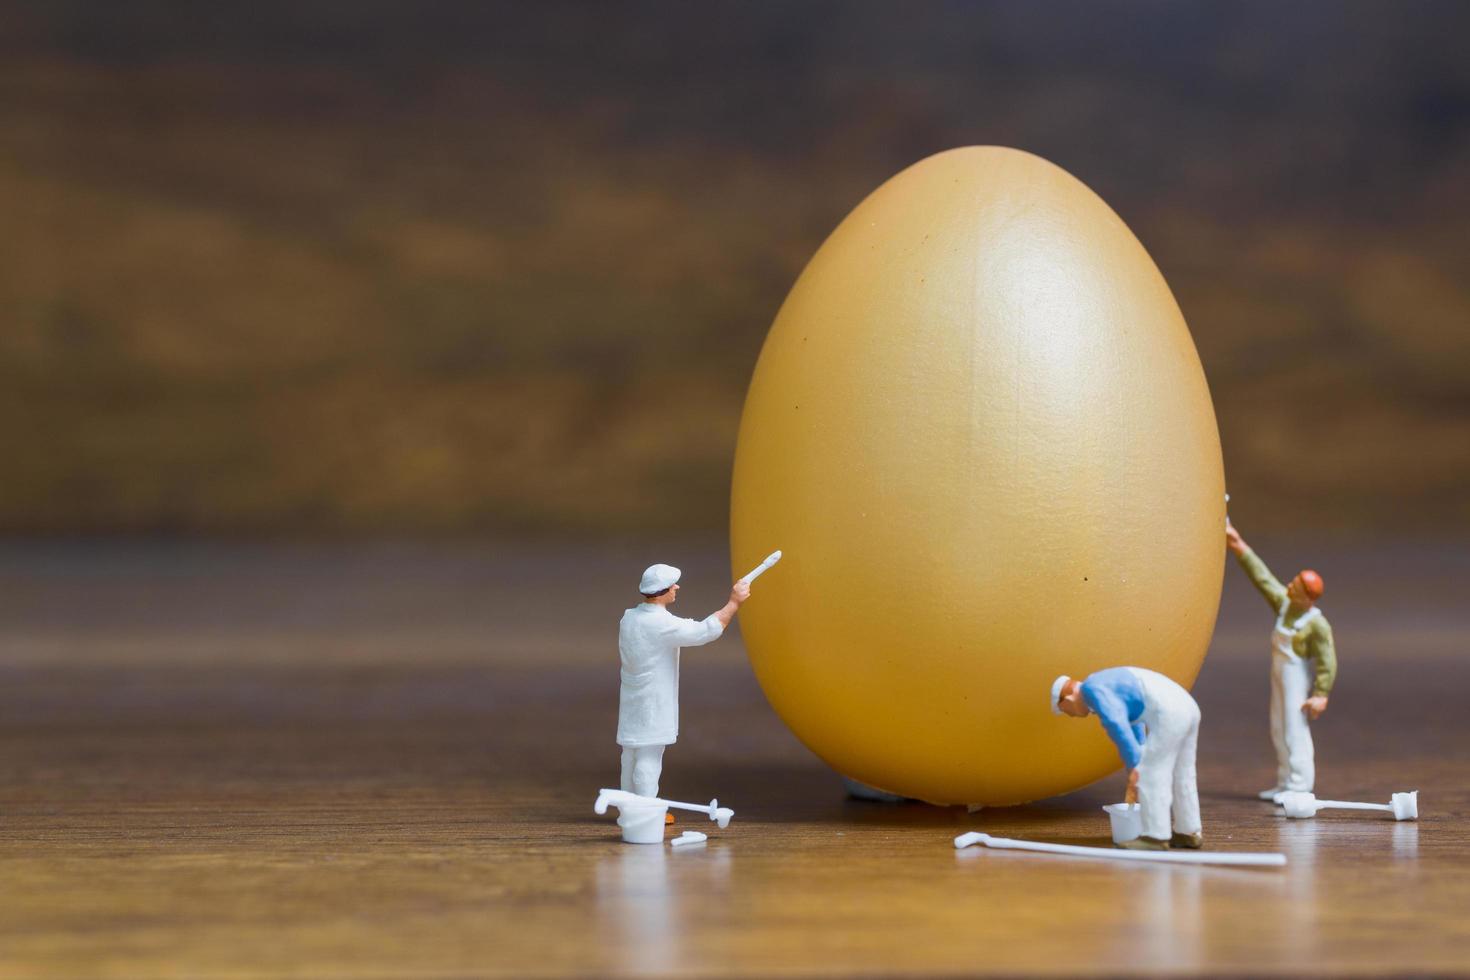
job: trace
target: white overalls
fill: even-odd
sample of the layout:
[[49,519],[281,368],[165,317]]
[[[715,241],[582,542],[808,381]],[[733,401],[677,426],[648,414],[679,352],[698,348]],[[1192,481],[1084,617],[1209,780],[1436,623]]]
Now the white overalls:
[[1168,840],[1171,835],[1171,805],[1173,831],[1183,834],[1200,833],[1202,829],[1196,777],[1196,753],[1200,713],[1197,703],[1182,686],[1157,672],[1137,667],[1130,669],[1142,685],[1145,707],[1141,720],[1147,729],[1139,765],[1138,799],[1142,821],[1141,835],[1159,840]]
[[1293,639],[1313,618],[1322,615],[1315,606],[1300,617],[1292,627],[1286,627],[1284,622],[1290,599],[1282,602],[1271,638],[1272,654],[1270,722],[1272,741],[1278,758],[1277,788],[1309,792],[1315,787],[1314,748],[1308,720],[1302,709],[1311,689],[1312,673],[1310,662],[1296,655],[1293,648]]
[[700,622],[675,616],[662,604],[642,603],[625,612],[620,623],[619,636],[621,675],[617,743],[622,747],[620,789],[644,796],[657,797],[664,748],[678,739],[678,689],[680,648],[706,644],[719,637],[725,628],[713,614]]

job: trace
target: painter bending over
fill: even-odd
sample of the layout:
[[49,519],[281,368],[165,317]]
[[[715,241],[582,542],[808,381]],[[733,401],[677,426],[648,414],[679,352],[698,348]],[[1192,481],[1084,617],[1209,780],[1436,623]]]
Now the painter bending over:
[[1302,570],[1284,587],[1227,520],[1226,531],[1227,546],[1277,616],[1271,639],[1272,656],[1270,720],[1272,741],[1277,755],[1277,778],[1273,787],[1258,794],[1263,799],[1273,799],[1284,791],[1312,792],[1315,780],[1314,746],[1308,719],[1317,720],[1327,709],[1329,694],[1336,679],[1337,665],[1331,626],[1315,604],[1324,592],[1323,579],[1313,570]]
[[645,570],[639,588],[643,601],[623,613],[619,630],[621,677],[617,741],[621,748],[621,790],[648,797],[657,797],[664,749],[678,739],[678,687],[680,648],[703,645],[720,637],[750,593],[748,581],[736,581],[726,605],[701,621],[673,616],[667,607],[676,600],[680,569],[658,563]]
[[1196,753],[1200,711],[1195,701],[1182,686],[1155,671],[1134,667],[1117,667],[1099,671],[1080,682],[1065,675],[1058,677],[1051,687],[1052,711],[1080,718],[1094,712],[1117,747],[1129,777],[1125,802],[1139,804],[1142,828],[1140,837],[1117,845],[1125,849],[1162,850],[1172,847],[1199,849],[1203,841],[1196,775]]

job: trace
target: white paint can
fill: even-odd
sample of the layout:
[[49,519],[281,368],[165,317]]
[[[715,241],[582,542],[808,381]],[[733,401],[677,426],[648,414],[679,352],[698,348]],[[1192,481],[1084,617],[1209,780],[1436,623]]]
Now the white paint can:
[[1141,835],[1142,821],[1140,805],[1136,803],[1132,804],[1119,803],[1103,806],[1104,811],[1108,813],[1111,826],[1112,839],[1115,844],[1121,844],[1137,838]]
[[667,805],[624,802],[618,805],[619,814],[617,822],[622,832],[622,838],[625,842],[643,844],[661,844],[664,839],[666,816],[668,809]]

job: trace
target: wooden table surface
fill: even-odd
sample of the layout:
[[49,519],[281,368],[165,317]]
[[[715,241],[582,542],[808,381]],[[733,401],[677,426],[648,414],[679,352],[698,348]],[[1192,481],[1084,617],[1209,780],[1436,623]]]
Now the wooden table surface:
[[[1466,549],[1440,545],[1312,549],[1256,542],[1285,569],[1310,558],[1326,577],[1343,670],[1329,713],[1316,727],[1321,795],[1384,802],[1393,790],[1420,789],[1422,820],[1395,824],[1386,814],[1334,813],[1290,823],[1252,796],[1274,773],[1266,726],[1268,613],[1231,570],[1215,644],[1196,689],[1205,716],[1199,770],[1207,835],[1218,848],[1283,850],[1286,870],[1144,867],[951,847],[960,831],[1101,845],[1108,830],[1099,806],[1120,796],[1120,776],[1070,796],[1020,808],[980,811],[852,802],[765,706],[734,633],[684,667],[682,740],[666,755],[665,795],[728,802],[739,814],[724,832],[692,815],[678,826],[712,831],[708,844],[688,850],[621,845],[613,822],[590,811],[597,788],[617,781],[615,622],[648,549],[465,546],[7,545],[0,561],[0,976],[532,976],[545,974],[812,975],[1129,972],[1470,973],[1470,671]],[[728,587],[718,547],[672,542],[659,554],[686,566],[683,612],[706,613]]]

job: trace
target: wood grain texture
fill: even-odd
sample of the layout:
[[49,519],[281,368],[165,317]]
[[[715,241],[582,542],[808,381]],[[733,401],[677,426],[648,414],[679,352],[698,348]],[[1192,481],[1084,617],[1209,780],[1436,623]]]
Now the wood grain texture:
[[[733,635],[685,662],[683,738],[666,756],[665,794],[732,805],[738,815],[724,832],[690,814],[675,827],[708,830],[709,844],[689,850],[621,845],[611,820],[591,814],[595,790],[617,778],[615,620],[632,553],[527,555],[504,550],[158,549],[9,549],[0,554],[0,976],[310,976],[391,977],[650,973],[706,976],[1127,972],[1470,973],[1470,721],[1462,707],[1470,666],[1460,654],[1470,630],[1449,597],[1465,566],[1453,553],[1404,549],[1315,561],[1342,602],[1330,607],[1342,651],[1342,678],[1317,732],[1321,795],[1384,802],[1393,790],[1420,789],[1423,818],[1415,825],[1346,812],[1290,823],[1250,797],[1273,773],[1266,731],[1266,613],[1232,575],[1214,649],[1195,690],[1204,708],[1200,766],[1206,836],[1220,849],[1282,849],[1292,862],[1284,871],[1141,867],[951,848],[961,830],[1078,843],[1104,843],[1108,826],[1098,807],[1119,797],[1119,776],[1064,799],[984,812],[846,801],[834,777],[791,738],[765,706]],[[692,613],[724,591],[719,553],[685,560]],[[1396,565],[1453,573],[1438,595],[1407,586]]]

